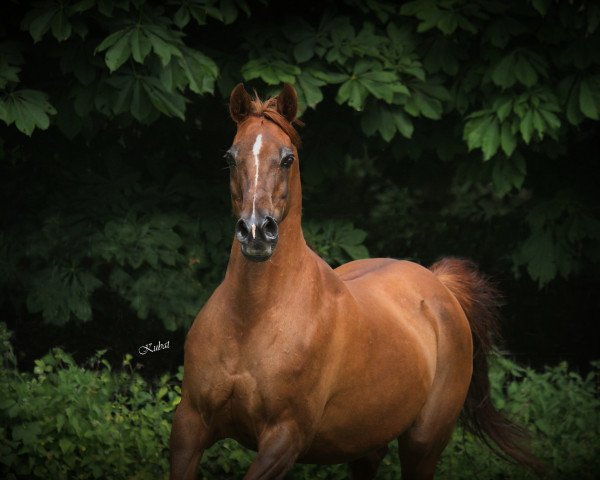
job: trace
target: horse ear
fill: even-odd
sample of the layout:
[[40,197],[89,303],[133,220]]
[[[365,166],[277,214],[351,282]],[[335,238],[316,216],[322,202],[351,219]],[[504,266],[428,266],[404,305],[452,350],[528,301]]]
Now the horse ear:
[[297,94],[295,90],[291,85],[286,83],[277,98],[277,111],[281,114],[291,123],[296,119],[297,109]]
[[232,91],[230,97],[229,106],[230,114],[235,123],[239,123],[245,119],[250,112],[251,97],[246,91],[243,84],[239,83]]

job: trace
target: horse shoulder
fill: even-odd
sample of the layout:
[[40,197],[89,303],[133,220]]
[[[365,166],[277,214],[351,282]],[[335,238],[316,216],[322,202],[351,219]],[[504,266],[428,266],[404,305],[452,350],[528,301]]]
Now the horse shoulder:
[[234,327],[234,322],[226,321],[231,315],[223,295],[224,291],[217,289],[205,304],[196,317],[186,337],[184,361],[184,385],[193,395],[200,409],[204,411],[211,411],[219,408],[229,399],[233,392],[235,375],[239,369],[240,358],[239,339],[239,334]]

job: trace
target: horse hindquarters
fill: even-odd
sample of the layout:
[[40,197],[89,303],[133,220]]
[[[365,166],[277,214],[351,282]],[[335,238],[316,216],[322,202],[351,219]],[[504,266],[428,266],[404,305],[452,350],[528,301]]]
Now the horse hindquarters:
[[424,480],[433,478],[438,460],[451,437],[461,411],[467,392],[470,373],[470,364],[462,366],[463,371],[458,367],[443,375],[436,375],[429,397],[414,423],[398,439],[398,452],[400,460],[403,480]]
[[525,429],[512,421],[494,407],[491,400],[487,357],[493,350],[492,335],[499,336],[498,311],[500,294],[485,276],[481,274],[471,261],[452,258],[445,258],[432,265],[431,270],[456,298],[467,316],[472,334],[474,346],[473,365],[473,374],[461,419],[465,428],[477,436],[490,446],[490,440],[507,456],[539,473],[544,473],[544,466],[531,452],[528,445],[529,435]]
[[398,439],[398,452],[401,464],[403,480],[421,480],[430,479],[434,477],[437,462],[452,435],[455,426],[461,414],[468,392],[473,369],[473,347],[469,322],[457,299],[446,291],[442,293],[432,285],[428,285],[432,293],[431,301],[422,302],[423,314],[437,325],[436,331],[437,339],[436,369],[432,385],[425,404],[412,425]]

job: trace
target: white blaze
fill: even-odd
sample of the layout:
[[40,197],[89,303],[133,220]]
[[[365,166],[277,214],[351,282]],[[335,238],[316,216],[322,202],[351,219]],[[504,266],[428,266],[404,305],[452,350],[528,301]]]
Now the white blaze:
[[[262,134],[258,134],[254,143],[252,151],[254,157],[255,169],[255,181],[253,197],[253,203],[252,220],[254,223],[256,216],[255,207],[257,191],[258,180],[259,168],[259,156],[262,145]],[[256,225],[253,223],[251,227],[252,233],[252,237],[255,238]]]

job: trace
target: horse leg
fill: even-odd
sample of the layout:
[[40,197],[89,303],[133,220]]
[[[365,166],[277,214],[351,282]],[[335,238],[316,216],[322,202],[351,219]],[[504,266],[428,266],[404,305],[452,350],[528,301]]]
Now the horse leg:
[[290,423],[276,425],[266,430],[261,436],[259,440],[259,446],[257,456],[244,477],[244,480],[275,479],[282,479],[292,467],[302,448],[301,435],[299,429],[294,425]]
[[366,455],[351,462],[349,462],[349,466],[352,480],[370,480],[375,478],[378,469],[381,462],[385,456],[388,450],[387,444],[386,446],[371,452]]
[[400,460],[403,480],[428,480],[433,479],[438,460],[451,437],[464,400],[464,395],[447,393],[447,395],[435,388],[413,425],[398,438],[398,452]]
[[399,438],[398,450],[401,467],[401,476],[402,480],[433,480],[438,460],[449,438],[442,442],[438,442],[431,444],[421,443],[411,438],[405,434]]
[[203,453],[204,449],[208,447],[210,442],[209,432],[200,414],[183,400],[178,406],[175,412],[173,420],[170,438],[170,463],[171,467],[170,476],[170,480],[191,480],[196,478],[197,465]]

